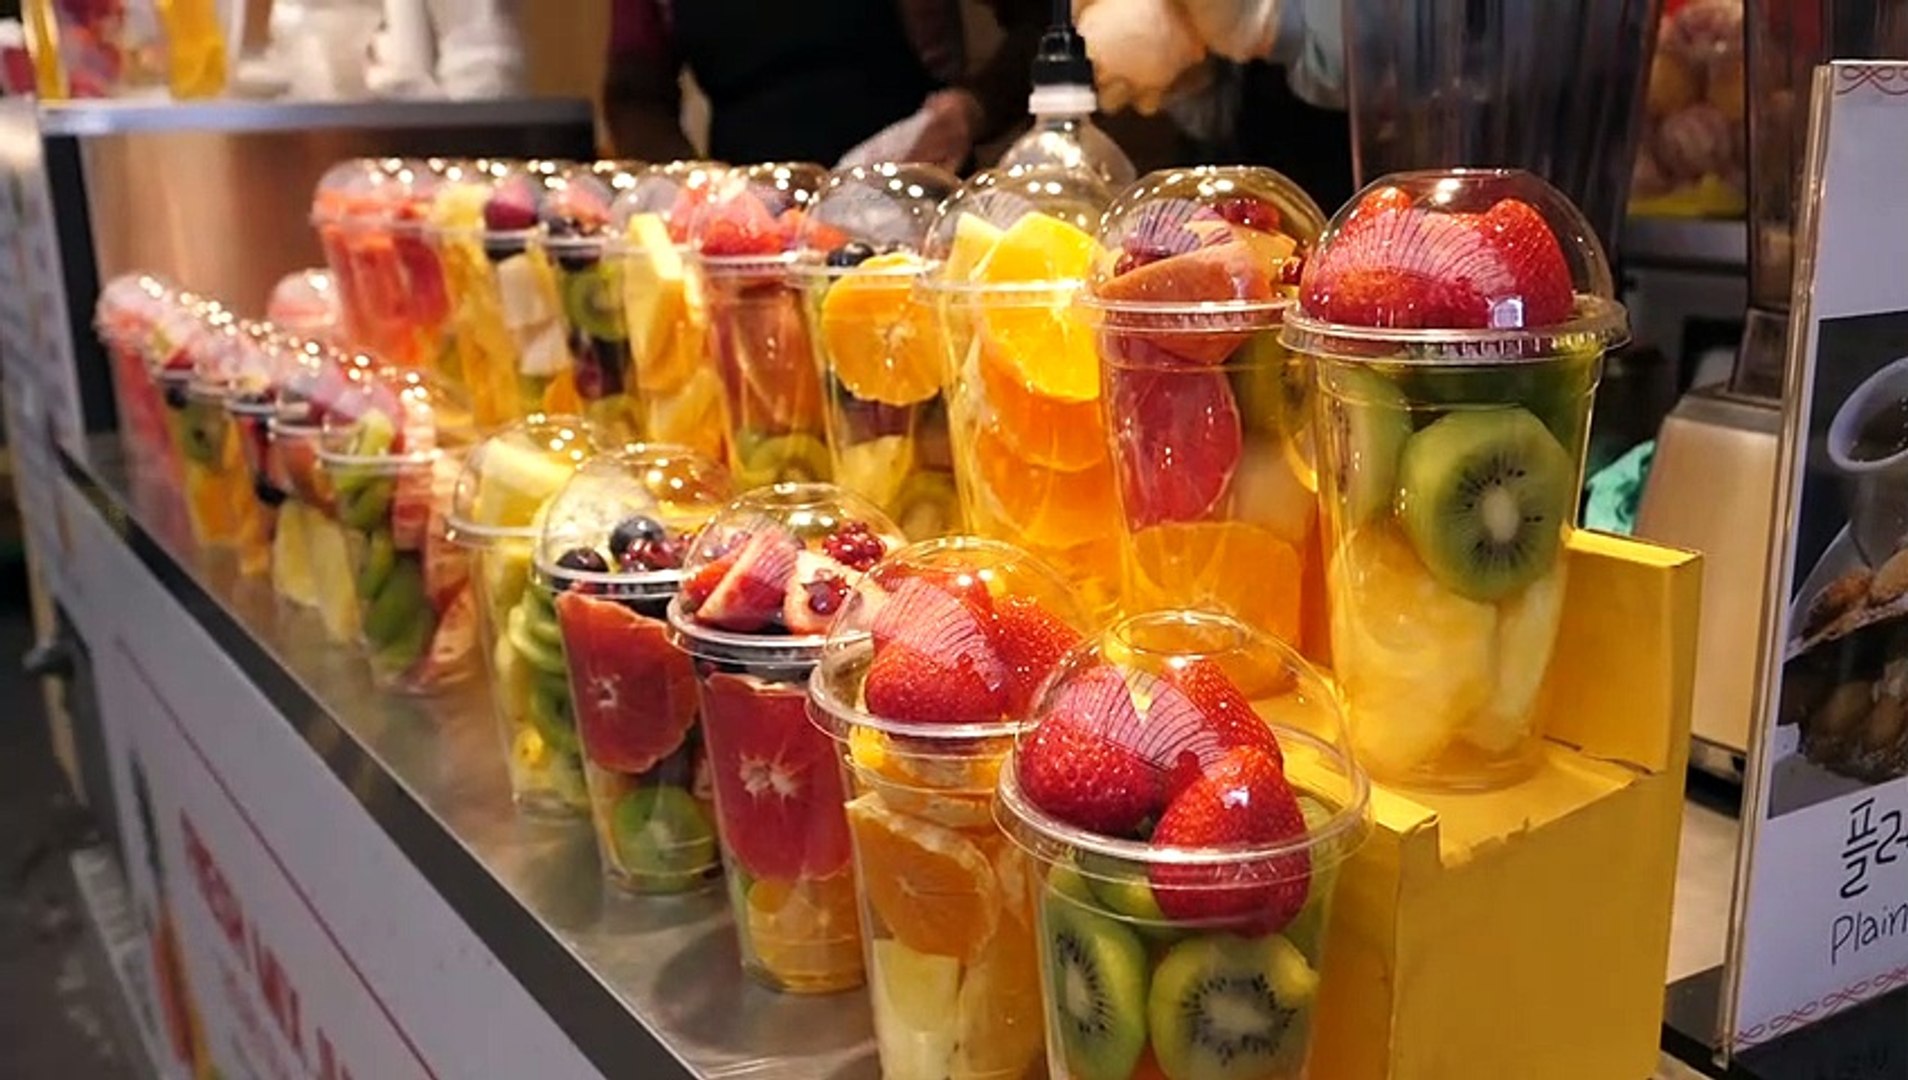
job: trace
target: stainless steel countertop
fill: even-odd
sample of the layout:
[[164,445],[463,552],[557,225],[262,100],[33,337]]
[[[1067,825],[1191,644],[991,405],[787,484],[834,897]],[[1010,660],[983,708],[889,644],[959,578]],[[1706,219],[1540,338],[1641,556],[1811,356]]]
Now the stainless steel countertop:
[[[205,555],[148,527],[117,446],[98,438],[86,464],[65,460],[67,476],[97,504],[126,511],[128,545],[285,712],[259,721],[289,723],[459,910],[533,995],[555,1014],[608,990],[628,1013],[565,1025],[587,1054],[595,1040],[625,1040],[614,1057],[637,1064],[643,1080],[673,1075],[713,1078],[771,1076],[781,1080],[872,1080],[879,1075],[866,996],[860,991],[811,998],[777,994],[743,977],[725,897],[718,889],[687,898],[629,898],[604,885],[588,824],[536,822],[517,815],[510,802],[501,742],[481,678],[437,699],[402,698],[377,691],[359,658],[327,641],[315,614],[289,608],[261,580],[240,578],[231,558]],[[473,856],[522,911],[486,911],[432,868]],[[525,942],[499,940],[529,926],[555,943],[523,966],[510,962]],[[224,639],[235,633],[249,634],[258,651]]]
[[163,101],[107,100],[47,103],[38,108],[42,133],[49,136],[91,136],[134,133],[189,131],[238,133],[338,128],[380,128],[526,125],[533,126],[589,122],[592,110],[587,100],[564,98],[528,98],[473,101],[423,101],[295,102],[221,99],[175,103]]

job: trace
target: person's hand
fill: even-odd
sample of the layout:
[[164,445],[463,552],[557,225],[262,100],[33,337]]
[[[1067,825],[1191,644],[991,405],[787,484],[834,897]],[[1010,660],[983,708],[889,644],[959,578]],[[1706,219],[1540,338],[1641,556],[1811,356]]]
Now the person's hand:
[[930,94],[917,114],[923,124],[902,160],[938,165],[952,171],[958,171],[972,151],[976,135],[984,120],[982,106],[973,93],[962,89],[946,89]]
[[1080,8],[1075,23],[1094,65],[1102,106],[1108,113],[1129,105],[1143,113],[1152,114],[1181,76],[1204,61],[1206,50],[1175,0],[1093,0]]
[[1267,58],[1272,51],[1280,25],[1281,0],[1179,0],[1192,25],[1208,49],[1225,58],[1240,62]]

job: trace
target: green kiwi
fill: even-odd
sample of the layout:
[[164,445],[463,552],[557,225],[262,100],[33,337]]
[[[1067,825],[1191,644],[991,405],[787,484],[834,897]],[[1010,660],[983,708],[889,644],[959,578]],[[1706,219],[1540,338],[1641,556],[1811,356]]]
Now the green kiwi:
[[905,480],[891,507],[893,519],[908,537],[922,539],[958,532],[962,521],[961,508],[952,476],[948,473],[915,471]]
[[1086,852],[1080,856],[1080,874],[1094,902],[1111,914],[1132,922],[1140,934],[1150,940],[1171,940],[1179,935],[1160,908],[1143,870],[1118,859]]
[[562,674],[566,671],[565,659],[559,642],[538,631],[544,620],[539,615],[529,597],[533,594],[526,591],[526,600],[513,609],[506,620],[506,635],[514,648],[533,668],[543,673]]
[[565,754],[575,754],[579,748],[567,682],[559,679],[539,677],[530,680],[525,706],[526,718],[544,740],[554,749]]
[[[1328,906],[1335,890],[1338,877],[1337,853],[1321,850],[1314,857],[1306,902],[1292,922],[1284,928],[1283,933],[1315,968],[1321,963]],[[1314,833],[1330,820],[1334,811],[1312,795],[1299,795],[1298,800],[1309,831]],[[1321,865],[1320,854],[1331,857]]]
[[1146,1044],[1146,955],[1138,935],[1112,918],[1095,912],[1064,890],[1085,887],[1070,868],[1071,882],[1053,880],[1063,872],[1057,870],[1049,879],[1050,895],[1042,913],[1050,1031],[1057,1032],[1064,1054],[1067,1075],[1077,1080],[1124,1080],[1131,1075]]
[[743,490],[785,481],[825,481],[831,479],[832,467],[828,450],[822,441],[812,434],[791,433],[762,438],[743,450],[740,474],[737,478],[737,489]]
[[396,564],[396,552],[391,535],[387,531],[379,529],[368,534],[356,583],[357,593],[360,599],[368,601],[374,598],[384,586]]
[[1303,1059],[1319,977],[1296,947],[1284,937],[1276,934],[1254,939],[1213,933],[1176,944],[1154,969],[1147,1007],[1154,1053],[1165,1075],[1178,1080],[1254,1080],[1295,1070]]
[[604,261],[562,275],[562,299],[565,313],[572,327],[593,340],[611,342],[625,341],[628,335],[622,307],[621,286],[615,263]]
[[1397,493],[1396,480],[1400,456],[1413,431],[1406,397],[1392,381],[1375,373],[1343,367],[1332,374],[1332,393],[1320,395],[1321,428],[1330,448],[1322,457],[1337,464],[1333,485],[1346,517],[1345,526],[1353,528],[1391,509]]
[[[1601,347],[1594,346],[1551,360],[1478,368],[1452,367],[1424,367],[1412,370],[1405,387],[1413,401],[1431,405],[1520,405],[1535,414],[1565,447],[1576,446],[1581,441],[1585,410],[1584,398],[1593,391],[1600,375]],[[1436,417],[1440,411],[1429,411],[1426,415]]]
[[372,599],[364,617],[363,630],[366,639],[376,648],[382,648],[398,640],[416,623],[429,621],[431,617],[420,568],[414,560],[402,560],[393,566],[382,587]]
[[217,464],[224,441],[229,419],[222,402],[193,397],[189,399],[180,416],[181,451],[188,459],[200,464],[212,466]]
[[427,615],[422,615],[403,627],[395,638],[378,648],[374,654],[376,665],[387,670],[401,670],[411,667],[425,652],[435,631],[435,619]]
[[339,471],[336,502],[339,521],[348,527],[362,531],[375,530],[385,519],[395,492],[395,479],[386,473],[368,468],[348,468]]
[[1309,365],[1291,354],[1280,344],[1278,330],[1255,331],[1226,364],[1226,372],[1237,402],[1242,424],[1248,434],[1267,434],[1301,430],[1310,425],[1291,422],[1294,417],[1306,415],[1310,407]]
[[551,593],[542,587],[531,587],[524,591],[522,600],[525,610],[524,625],[531,638],[553,649],[560,649],[562,645],[562,636]]
[[619,798],[610,814],[610,831],[618,863],[628,873],[649,879],[650,886],[660,891],[682,891],[701,883],[717,864],[715,833],[701,805],[687,792],[678,787],[652,784],[636,788]]
[[1551,570],[1560,549],[1563,528],[1574,516],[1577,494],[1572,457],[1534,414],[1520,407],[1453,412],[1409,438],[1399,465],[1398,512],[1403,528],[1426,567],[1448,589],[1474,600],[1493,602],[1514,593]]

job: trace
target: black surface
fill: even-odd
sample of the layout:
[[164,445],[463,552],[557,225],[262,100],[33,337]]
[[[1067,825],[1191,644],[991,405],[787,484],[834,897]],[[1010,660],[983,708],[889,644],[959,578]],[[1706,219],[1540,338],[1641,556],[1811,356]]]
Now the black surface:
[[1713,1046],[1723,986],[1723,970],[1718,967],[1672,984],[1667,991],[1663,1039],[1663,1051],[1704,1075],[1722,1080],[1901,1080],[1908,1075],[1908,987],[1838,1014],[1739,1055],[1725,1067],[1717,1062]]

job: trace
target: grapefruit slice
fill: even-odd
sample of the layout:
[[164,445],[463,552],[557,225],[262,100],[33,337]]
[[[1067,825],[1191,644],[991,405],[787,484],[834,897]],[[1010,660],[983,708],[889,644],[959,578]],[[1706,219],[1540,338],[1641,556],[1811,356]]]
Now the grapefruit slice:
[[644,774],[682,745],[696,720],[695,674],[687,655],[668,643],[665,623],[639,614],[614,601],[569,590],[558,597],[555,607],[562,630],[581,742],[589,761],[606,770],[633,775]]
[[1116,369],[1111,372],[1113,437],[1120,450],[1118,476],[1128,525],[1137,529],[1168,521],[1193,521],[1206,517],[1223,501],[1244,449],[1238,406],[1223,371],[1192,369],[1180,370]]
[[753,878],[786,880],[802,877],[827,877],[846,867],[850,852],[841,775],[832,738],[808,720],[804,685],[768,683],[748,676],[715,673],[707,677],[703,693],[706,748],[710,757],[720,829],[727,850]]

